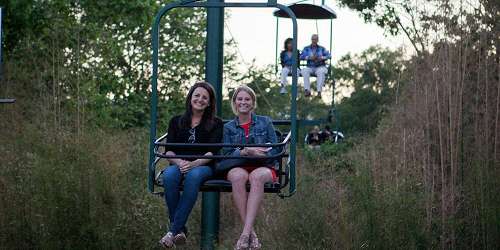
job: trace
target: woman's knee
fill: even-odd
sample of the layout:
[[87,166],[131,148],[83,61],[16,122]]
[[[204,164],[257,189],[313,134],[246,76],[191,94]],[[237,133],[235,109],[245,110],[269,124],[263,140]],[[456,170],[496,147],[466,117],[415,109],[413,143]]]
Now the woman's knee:
[[168,166],[163,172],[163,183],[169,183],[173,182],[180,181],[181,177],[181,173],[179,168],[175,165],[170,165],[172,166]]
[[249,180],[251,184],[257,184],[261,183],[263,184],[267,182],[272,180],[272,175],[271,170],[265,167],[261,167],[253,171],[252,172],[249,177]]
[[245,170],[241,168],[232,168],[228,173],[228,180],[232,182],[233,183],[239,183],[244,182],[245,184],[248,179],[248,172]]
[[207,166],[198,166],[200,167],[196,167],[187,172],[187,173],[185,176],[185,181],[188,182],[194,181],[195,182],[202,182],[211,177],[213,172],[211,168]]

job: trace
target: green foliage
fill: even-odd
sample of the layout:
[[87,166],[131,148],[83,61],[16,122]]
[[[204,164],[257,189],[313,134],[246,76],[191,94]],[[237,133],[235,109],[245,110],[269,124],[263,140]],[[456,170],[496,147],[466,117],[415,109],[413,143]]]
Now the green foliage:
[[338,94],[347,91],[352,91],[349,97],[344,97],[337,106],[338,111],[340,118],[340,127],[349,134],[368,133],[373,131],[378,125],[380,120],[388,111],[388,107],[395,99],[398,89],[404,86],[402,75],[404,72],[405,62],[401,51],[394,51],[377,47],[371,47],[358,55],[346,55],[339,60],[334,70],[334,75],[337,81],[338,89]]
[[[319,212],[324,221],[324,214],[334,213],[326,220],[333,220],[335,224],[329,227],[337,236],[330,240],[333,248],[352,249],[424,249],[434,244],[432,235],[427,232],[425,228],[424,190],[420,184],[410,180],[399,185],[379,183],[371,165],[367,165],[369,156],[365,148],[366,138],[351,137],[340,144],[323,144],[320,150],[306,150],[304,155],[305,169],[299,174],[309,179],[310,185],[319,189],[315,192],[305,192],[307,196],[297,195],[302,197],[300,201],[314,208],[333,199],[333,204],[328,206],[322,205],[331,212],[314,211],[306,218],[311,218],[316,225],[320,225],[320,219],[314,220]],[[307,183],[301,182],[300,189],[305,190],[311,188]],[[328,196],[323,197],[322,193],[328,193]],[[320,247],[319,249],[328,249],[328,247]],[[309,195],[313,193],[318,195]]]
[[[87,112],[84,116],[89,123],[99,126],[126,128],[144,126],[148,124],[149,110],[151,43],[151,26],[154,14],[161,7],[157,1],[86,1],[78,2],[56,1],[45,2],[35,1],[7,1],[4,3],[6,20],[5,24],[6,68],[16,85],[22,85],[17,74],[31,74],[36,82],[25,85],[29,94],[39,91],[46,92],[50,101],[78,112]],[[196,79],[202,79],[204,75],[205,12],[198,9],[177,9],[168,14],[162,22],[160,40],[159,95],[161,118],[179,112],[186,87]],[[168,121],[159,120],[164,124]]]
[[[498,56],[497,2],[484,0],[485,15],[466,14],[463,20],[455,15],[449,18],[442,13],[426,21],[449,30],[452,42],[445,39],[435,44],[434,53],[404,62],[399,51],[372,48],[358,55],[348,55],[340,60],[334,72],[340,88],[353,90],[350,97],[343,98],[338,106],[342,126],[350,135],[342,144],[324,144],[319,151],[298,150],[298,193],[290,199],[282,200],[267,194],[257,221],[256,229],[266,249],[375,249],[499,248],[500,194],[496,192],[499,182],[497,166],[498,108]],[[146,192],[147,132],[142,127],[147,125],[150,65],[149,32],[153,14],[160,7],[157,1],[1,1],[5,7],[6,63],[0,96],[13,96],[19,101],[13,106],[0,106],[0,249],[153,249],[166,230],[167,218],[163,201]],[[203,77],[204,12],[183,9],[172,12],[162,25],[160,83],[160,131],[165,129],[166,118],[182,110],[185,91],[190,82]],[[253,67],[242,76],[231,70],[235,57],[229,53],[224,72],[235,83],[246,83],[256,90],[258,97],[258,113],[286,120],[291,97],[279,95],[279,86],[272,72]],[[371,1],[345,1],[349,6],[393,32],[407,26],[398,23],[398,13],[419,13],[404,8],[411,2]],[[242,228],[229,194],[224,194],[221,203],[220,249],[231,249]],[[299,95],[299,118],[315,119],[325,117],[329,107],[319,99],[306,99]],[[199,201],[188,222],[191,233],[187,249],[195,249],[199,242],[200,211]],[[467,29],[453,28],[461,21],[469,23]],[[457,10],[446,1],[442,6],[445,11]],[[224,102],[224,114],[231,117],[228,102]],[[461,36],[469,31],[473,31],[466,39]],[[362,132],[364,137],[351,136]]]
[[[76,138],[68,133],[58,136],[50,132],[34,129],[34,125],[22,124],[15,121],[16,130],[11,133],[0,133],[2,141],[11,143],[1,145],[0,157],[5,160],[0,172],[0,212],[0,246],[7,249],[26,249],[30,248],[45,249],[150,249],[155,246],[157,232],[163,225],[163,205],[154,197],[148,194],[144,182],[144,171],[147,139],[146,134],[140,131],[130,131],[126,134],[117,134],[104,131],[95,131]],[[0,126],[3,132],[11,124],[1,121]]]

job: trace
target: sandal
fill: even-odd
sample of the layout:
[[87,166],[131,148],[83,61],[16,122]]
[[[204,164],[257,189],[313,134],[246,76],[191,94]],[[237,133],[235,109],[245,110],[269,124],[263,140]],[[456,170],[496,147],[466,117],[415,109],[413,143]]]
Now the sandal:
[[238,250],[248,250],[249,246],[249,235],[241,235],[239,239],[236,244],[235,248],[233,249]]
[[161,240],[159,242],[163,247],[168,248],[172,248],[174,245],[174,237],[172,233],[173,232],[169,232],[164,236],[163,236]]
[[262,244],[260,243],[258,238],[255,232],[252,232],[250,236],[249,243],[249,250],[260,250],[262,248]]
[[183,232],[179,232],[181,233],[176,234],[174,238],[174,243],[177,245],[182,245],[186,243],[187,237],[185,233]]

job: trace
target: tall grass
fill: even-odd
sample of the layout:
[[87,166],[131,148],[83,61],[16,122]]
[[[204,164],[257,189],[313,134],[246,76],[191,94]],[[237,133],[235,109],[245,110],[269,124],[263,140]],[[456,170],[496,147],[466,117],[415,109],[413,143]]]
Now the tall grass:
[[[146,141],[144,133],[137,131],[115,134],[108,131],[91,131],[77,139],[68,132],[55,134],[37,129],[35,125],[17,123],[13,124],[2,120],[2,147],[0,158],[2,158],[0,199],[0,247],[7,249],[28,249],[32,248],[49,249],[147,249],[153,247],[157,237],[156,232],[164,226],[163,208],[160,202],[145,191],[145,150]],[[15,133],[8,129],[16,126]]]

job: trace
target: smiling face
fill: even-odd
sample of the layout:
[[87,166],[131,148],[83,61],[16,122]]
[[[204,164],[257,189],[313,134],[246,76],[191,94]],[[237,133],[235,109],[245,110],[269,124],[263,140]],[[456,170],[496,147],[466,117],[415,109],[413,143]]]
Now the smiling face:
[[195,112],[203,112],[210,104],[210,98],[209,93],[206,89],[202,87],[199,87],[194,90],[192,95],[191,98],[191,107],[194,113]]
[[234,106],[238,114],[247,114],[251,112],[253,110],[254,106],[254,102],[251,96],[248,92],[244,91],[240,91],[237,95],[234,101]]

